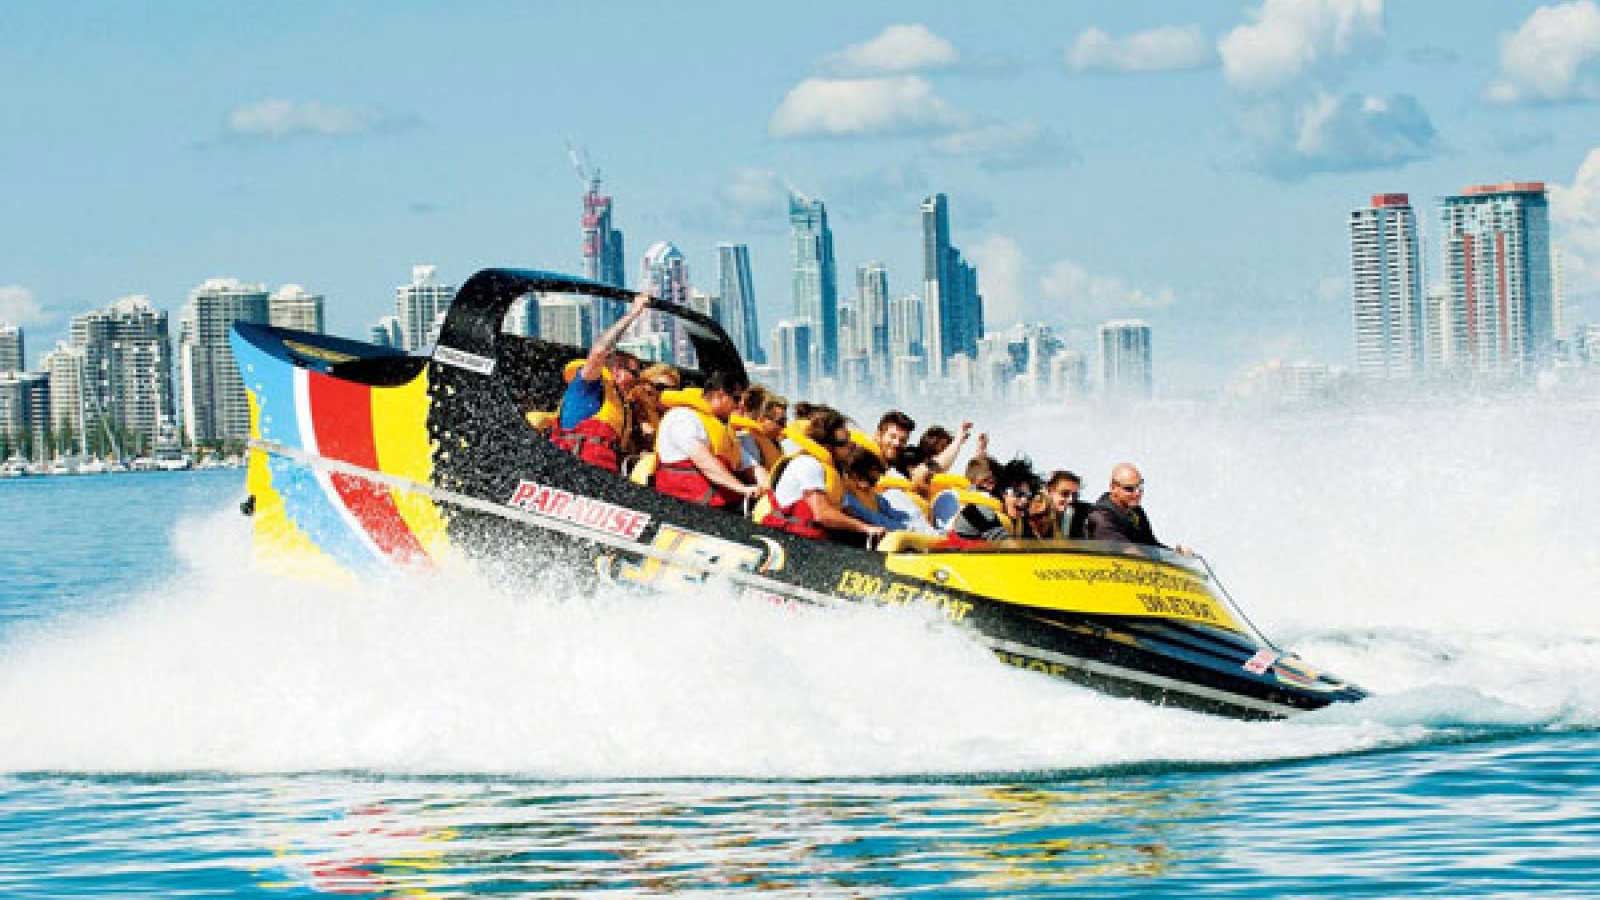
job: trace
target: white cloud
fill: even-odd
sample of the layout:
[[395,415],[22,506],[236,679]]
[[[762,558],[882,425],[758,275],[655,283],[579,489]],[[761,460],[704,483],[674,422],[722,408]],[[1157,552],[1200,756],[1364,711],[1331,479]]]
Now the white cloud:
[[960,56],[954,45],[921,24],[895,24],[867,42],[852,45],[824,60],[824,68],[833,72],[845,74],[885,73],[898,74],[952,66],[959,62]]
[[54,317],[40,305],[32,291],[19,285],[2,285],[0,289],[0,323],[19,325],[43,324]]
[[1211,65],[1216,61],[1216,54],[1199,26],[1164,26],[1134,33],[1120,40],[1093,26],[1080,34],[1065,54],[1067,67],[1074,71],[1151,72],[1198,68]]
[[1011,123],[991,123],[956,131],[938,138],[933,143],[933,149],[942,155],[977,157],[981,167],[991,171],[1003,171],[1071,164],[1079,159],[1077,151],[1065,137],[1032,121]]
[[1287,87],[1305,75],[1336,68],[1340,61],[1358,54],[1382,40],[1384,31],[1383,0],[1265,0],[1260,9],[1252,13],[1253,23],[1234,28],[1217,43],[1227,83],[1237,88],[1258,93]]
[[1001,235],[992,235],[966,249],[979,271],[980,291],[984,300],[986,327],[990,330],[1000,330],[1022,320],[1026,313],[1026,294],[1024,286],[1024,254],[1015,239]]
[[1152,290],[1132,286],[1117,277],[1091,274],[1081,263],[1063,259],[1052,264],[1040,278],[1041,295],[1055,307],[1050,318],[1073,320],[1099,319],[1111,316],[1126,315],[1170,307],[1176,299],[1172,289],[1165,286]]
[[1565,273],[1570,297],[1574,288],[1580,291],[1600,290],[1600,145],[1591,149],[1579,167],[1571,185],[1550,184],[1551,216],[1555,228],[1554,243],[1565,250]]
[[375,111],[336,107],[315,101],[299,102],[281,99],[266,99],[238,106],[227,113],[226,130],[232,135],[251,138],[278,139],[302,136],[350,136],[407,124],[405,120]]
[[1575,0],[1571,2],[1537,8],[1515,32],[1502,38],[1500,56],[1500,77],[1489,84],[1484,93],[1485,98],[1496,103],[1553,102],[1569,100],[1600,100],[1600,7],[1592,0]]
[[1414,98],[1404,94],[1385,98],[1371,95],[1318,93],[1299,105],[1283,99],[1256,104],[1246,110],[1239,124],[1251,144],[1249,166],[1279,178],[1294,179],[1321,172],[1357,171],[1395,167],[1429,157],[1435,152],[1437,133],[1426,112]]
[[938,133],[966,126],[968,118],[937,96],[928,82],[917,75],[886,78],[846,79],[808,78],[790,90],[771,117],[768,128],[772,136],[782,138]]

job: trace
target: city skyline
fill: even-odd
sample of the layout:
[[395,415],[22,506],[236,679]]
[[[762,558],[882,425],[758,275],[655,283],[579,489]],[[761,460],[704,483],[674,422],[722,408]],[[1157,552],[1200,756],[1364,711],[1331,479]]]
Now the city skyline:
[[[329,330],[359,336],[388,305],[393,273],[425,259],[456,283],[484,265],[579,270],[576,183],[563,139],[583,144],[603,168],[613,224],[634,248],[670,239],[697,273],[714,272],[717,242],[747,243],[763,332],[790,312],[783,205],[788,185],[827,199],[841,273],[880,259],[893,297],[914,291],[919,267],[916,201],[943,191],[961,219],[957,240],[980,271],[993,329],[1044,320],[1082,347],[1101,319],[1133,314],[1187,340],[1162,363],[1177,383],[1212,390],[1264,357],[1352,362],[1343,214],[1374,193],[1408,192],[1420,210],[1467,184],[1539,179],[1551,184],[1552,239],[1564,249],[1574,325],[1596,318],[1600,161],[1592,131],[1595,48],[1576,42],[1600,13],[1594,3],[1504,3],[1466,17],[1445,3],[1305,2],[1162,7],[1109,4],[1021,4],[993,17],[960,8],[889,2],[871,10],[825,1],[785,28],[688,8],[644,36],[624,26],[646,7],[495,4],[398,16],[377,5],[261,8],[226,16],[184,3],[141,14],[112,8],[66,15],[43,5],[12,10],[0,102],[13,126],[0,156],[18,178],[0,235],[0,316],[30,327],[34,351],[51,346],[72,313],[134,292],[175,313],[191,284],[212,274],[305,285],[327,297]],[[392,63],[394,46],[435,46],[450,65],[412,72]],[[709,39],[723,52],[699,66],[672,65],[673,49]],[[607,53],[582,40],[526,47],[529,34],[608,34]],[[98,122],[110,139],[82,140],[84,121]],[[583,92],[560,90],[582,72]]]

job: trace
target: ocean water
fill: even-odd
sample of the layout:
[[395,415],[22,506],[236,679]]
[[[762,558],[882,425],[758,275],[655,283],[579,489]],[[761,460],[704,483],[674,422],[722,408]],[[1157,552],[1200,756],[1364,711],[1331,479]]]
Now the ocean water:
[[0,897],[639,895],[1235,897],[1600,897],[1600,469],[1591,453],[1600,431],[1596,410],[1531,402],[1466,408],[1256,415],[1166,409],[1114,418],[1033,412],[988,422],[998,456],[1025,451],[1044,467],[1073,467],[1097,493],[1114,461],[1141,464],[1157,533],[1204,552],[1256,623],[1278,642],[1376,692],[1370,701],[1275,723],[1242,723],[1114,699],[1000,665],[946,623],[903,611],[792,611],[740,604],[717,592],[690,597],[580,596],[552,580],[514,591],[466,571],[340,590],[275,579],[251,570],[240,471],[0,481]]

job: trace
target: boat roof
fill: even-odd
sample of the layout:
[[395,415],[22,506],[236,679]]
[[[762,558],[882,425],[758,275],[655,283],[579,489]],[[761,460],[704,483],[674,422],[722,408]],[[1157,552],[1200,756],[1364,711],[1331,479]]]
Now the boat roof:
[[[627,304],[633,301],[636,291],[572,275],[529,269],[491,268],[478,271],[461,286],[452,302],[434,352],[434,357],[460,365],[461,353],[487,362],[496,359],[502,323],[513,302],[530,293],[554,293],[595,297]],[[713,318],[679,305],[653,298],[649,308],[672,317],[694,347],[701,373],[727,372],[741,381],[748,380],[742,359],[730,338]]]

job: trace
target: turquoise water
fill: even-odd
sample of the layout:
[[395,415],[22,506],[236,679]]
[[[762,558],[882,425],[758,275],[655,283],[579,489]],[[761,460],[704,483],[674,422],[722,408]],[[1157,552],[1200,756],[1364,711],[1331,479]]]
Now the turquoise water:
[[1310,659],[1375,690],[1373,701],[1281,723],[1237,723],[1103,697],[996,664],[942,622],[886,611],[810,615],[733,605],[725,598],[574,597],[558,580],[514,592],[463,573],[349,590],[278,581],[250,570],[239,471],[0,481],[0,897],[643,895],[1235,897],[1600,897],[1600,613],[1595,612],[1600,478],[1578,448],[1594,444],[1593,413],[1535,408],[1437,416],[1302,418],[1264,428],[1222,419],[1170,422],[1017,421],[1011,431],[1032,445],[1103,447],[1073,467],[1097,473],[1125,454],[1143,462],[1158,531],[1207,551],[1260,626]]

